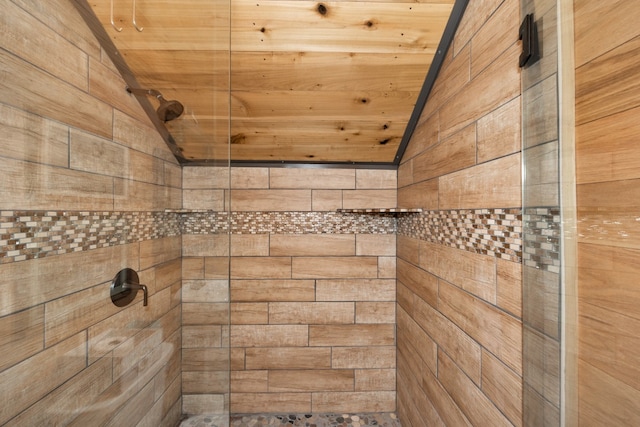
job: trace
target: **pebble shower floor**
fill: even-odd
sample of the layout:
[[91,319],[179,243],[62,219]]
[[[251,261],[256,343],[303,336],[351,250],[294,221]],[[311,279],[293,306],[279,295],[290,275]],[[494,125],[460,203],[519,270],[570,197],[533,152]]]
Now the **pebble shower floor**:
[[289,414],[263,415],[259,414],[243,415],[232,415],[229,420],[229,424],[221,417],[202,415],[191,417],[182,421],[181,427],[251,427],[274,426],[319,427],[365,427],[369,426],[386,427],[402,427],[395,414],[387,413],[369,413],[367,414]]

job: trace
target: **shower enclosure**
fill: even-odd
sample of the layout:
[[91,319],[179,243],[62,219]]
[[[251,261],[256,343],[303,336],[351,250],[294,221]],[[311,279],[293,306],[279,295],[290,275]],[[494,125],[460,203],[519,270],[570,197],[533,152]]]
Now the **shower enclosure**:
[[[152,89],[171,99],[181,99],[164,86],[121,77],[115,52],[102,47],[83,20],[77,1],[5,1],[0,20],[0,168],[0,343],[0,425],[107,425],[174,426],[183,414],[229,417],[230,369],[249,385],[269,368],[242,369],[250,343],[230,350],[230,256],[258,257],[256,246],[231,246],[231,187],[235,177],[229,161],[229,91],[203,95],[214,113],[197,121],[191,113],[196,107],[185,103],[181,116],[166,123],[175,137],[196,136],[203,125],[221,129],[209,167],[182,167],[175,157],[179,152],[154,118],[159,99],[136,99],[126,87]],[[540,35],[541,61],[522,69],[523,247],[523,329],[524,425],[638,424],[640,398],[637,293],[638,228],[637,82],[638,40],[635,0],[621,0],[613,10],[607,2],[522,0],[522,15],[533,13]],[[335,355],[347,384],[353,388],[356,371],[361,389],[335,392],[313,391],[327,412],[342,403],[343,395],[355,396],[365,408],[372,395],[385,398],[384,411],[392,411],[395,403],[395,280],[396,246],[391,217],[338,216],[332,191],[355,196],[348,202],[359,202],[355,189],[341,182],[357,182],[391,207],[397,190],[394,171],[319,171],[301,192],[320,194],[302,245],[296,239],[307,215],[273,214],[295,224],[294,232],[264,233],[278,249],[287,283],[299,280],[297,307],[277,300],[280,319],[309,311],[299,307],[339,307],[328,311],[353,323],[355,306],[362,323],[291,327],[314,331],[317,345],[298,359],[303,368],[279,376],[279,388],[307,386],[298,373],[315,369],[319,354],[329,368]],[[230,83],[228,46],[204,63],[202,77]],[[140,43],[153,30],[141,17],[130,19],[131,1],[124,1],[127,23],[119,34]],[[354,219],[355,233],[317,233],[316,224],[331,226],[337,217]],[[338,258],[306,252],[313,233],[314,243],[332,240],[342,253]],[[281,182],[278,192],[300,179],[288,169],[256,170]],[[334,280],[336,265],[349,274],[354,261],[362,262],[362,277]],[[250,207],[253,184],[245,181],[247,218],[253,221],[263,208]],[[311,261],[325,277],[307,277],[303,267],[292,278],[292,270]],[[217,26],[215,45],[229,46],[229,27]],[[572,65],[573,5],[576,9],[576,66]],[[574,128],[584,145],[575,162],[572,141]],[[310,187],[323,178],[341,181],[331,189]],[[287,296],[291,293],[278,276],[271,283]],[[221,24],[230,11],[208,10]],[[244,277],[245,291],[251,292],[255,277]],[[252,352],[252,362],[263,362],[265,352]],[[244,297],[246,315],[256,300]],[[578,314],[576,282],[580,282],[580,309]],[[261,254],[266,269],[275,261]],[[577,268],[576,241],[583,264]],[[271,218],[262,218],[261,227],[269,228]],[[584,89],[573,100],[573,87]],[[574,86],[573,71],[582,78]],[[95,2],[108,10],[110,2]],[[605,46],[600,39],[616,38]]]

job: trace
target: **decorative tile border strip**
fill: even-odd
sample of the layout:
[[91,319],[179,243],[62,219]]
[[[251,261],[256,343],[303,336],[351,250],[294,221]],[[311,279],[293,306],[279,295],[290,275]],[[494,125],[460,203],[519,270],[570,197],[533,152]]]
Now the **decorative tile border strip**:
[[[522,223],[520,209],[483,209],[479,210],[454,210],[404,214],[397,218],[395,213],[309,212],[174,212],[0,211],[0,264],[124,244],[152,239],[189,234],[323,234],[402,234],[428,241],[518,262],[522,260]],[[526,259],[542,265],[553,266],[553,260],[557,258],[557,246],[536,240],[536,250],[526,254]],[[550,237],[541,231],[539,235],[546,240]]]
[[556,273],[560,273],[560,240],[561,218],[559,207],[537,207],[533,208],[525,208],[523,218],[523,233],[524,239],[523,264],[526,266]]
[[418,213],[424,211],[420,208],[369,208],[365,209],[337,209],[337,212],[360,213],[399,213],[397,214],[406,213]]
[[179,217],[175,214],[162,212],[135,212],[43,211],[0,211],[0,264],[27,260],[124,244],[165,237],[180,235]]
[[476,253],[494,256],[510,261],[521,262],[522,258],[522,218],[520,209],[474,209],[427,211],[422,213],[403,216],[398,219],[398,234],[404,235],[430,242],[444,245]]
[[390,213],[357,214],[353,213],[329,212],[274,212],[207,212],[181,213],[183,220],[183,225],[182,229],[184,234],[217,234],[230,232],[234,234],[394,234],[396,230],[396,219],[394,214]]
[[0,264],[29,260],[49,256],[82,251],[184,234],[218,234],[222,233],[245,234],[285,233],[300,234],[351,234],[392,234],[396,232],[396,220],[394,214],[373,214],[369,215],[331,212],[216,212],[131,212],[51,211],[0,211]]

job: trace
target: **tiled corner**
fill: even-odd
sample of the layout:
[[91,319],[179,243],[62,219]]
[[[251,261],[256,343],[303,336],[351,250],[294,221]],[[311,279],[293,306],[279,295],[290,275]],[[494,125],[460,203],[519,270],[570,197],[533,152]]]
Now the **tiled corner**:
[[[173,212],[5,211],[0,212],[0,263],[21,261],[53,255],[82,251],[183,234],[396,234],[413,236],[422,240],[518,262],[522,259],[522,216],[519,209],[480,209],[468,210],[428,211],[397,216],[392,213],[304,212],[295,211],[281,212]],[[558,213],[550,209],[543,211],[538,209],[525,214],[527,227],[539,231],[529,234],[536,236],[535,251],[525,253],[525,262],[553,266],[558,256]]]

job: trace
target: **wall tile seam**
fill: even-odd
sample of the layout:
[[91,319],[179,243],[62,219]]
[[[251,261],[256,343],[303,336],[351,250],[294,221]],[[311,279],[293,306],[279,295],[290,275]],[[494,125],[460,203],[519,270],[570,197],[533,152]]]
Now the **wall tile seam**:
[[520,263],[522,262],[522,212],[520,208],[495,208],[487,209],[433,210],[398,218],[397,234],[415,238],[419,240],[451,247],[474,253],[491,256],[505,260]]

